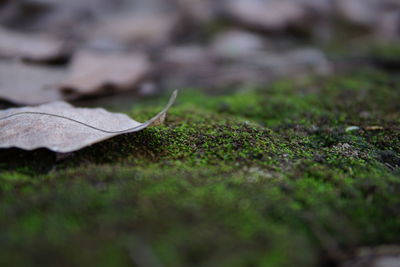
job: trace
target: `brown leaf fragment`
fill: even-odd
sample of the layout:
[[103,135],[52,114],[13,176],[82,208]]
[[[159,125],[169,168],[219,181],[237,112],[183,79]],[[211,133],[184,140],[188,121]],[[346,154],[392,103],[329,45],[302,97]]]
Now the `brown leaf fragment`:
[[61,95],[57,89],[57,85],[64,76],[64,71],[61,69],[30,65],[21,62],[13,61],[0,61],[0,99],[6,100],[17,104],[34,105],[46,103],[61,100]]
[[83,96],[96,95],[108,90],[115,91],[126,91],[135,88],[147,75],[150,71],[150,63],[146,56],[142,54],[108,54],[84,51],[77,54],[74,58],[68,74],[65,80],[60,83],[60,88],[62,92],[66,93],[73,98]]
[[363,247],[356,249],[354,253],[339,266],[346,267],[398,267],[400,260],[400,246],[392,245],[381,245],[383,246],[371,247]]
[[55,152],[64,153],[72,152],[121,134],[131,133],[142,130],[148,127],[159,123],[173,104],[177,95],[177,90],[172,95],[168,104],[158,115],[144,123],[137,122],[125,114],[111,113],[103,109],[76,108],[65,102],[56,102],[35,107],[12,108],[0,112],[0,148],[8,148],[15,147],[27,150],[33,150],[39,148],[46,148]]
[[248,55],[258,53],[266,48],[267,48],[263,39],[261,36],[249,32],[238,30],[230,30],[217,35],[211,44],[211,49],[212,53],[218,57],[229,58],[233,58],[247,57]]
[[187,17],[196,22],[203,23],[208,23],[214,19],[215,19],[217,14],[219,5],[220,5],[220,1],[210,0],[174,0],[182,10]]
[[0,57],[7,58],[20,58],[25,60],[41,62],[56,60],[65,56],[66,52],[64,42],[52,36],[46,34],[32,33],[22,33],[11,31],[0,27]]
[[170,42],[178,25],[179,17],[175,15],[161,14],[133,14],[116,17],[112,17],[105,20],[93,29],[90,34],[88,46],[90,47],[102,49],[112,47],[132,48],[155,47],[164,45]]
[[340,15],[350,22],[366,26],[371,26],[376,23],[380,12],[379,11],[381,5],[378,3],[382,0],[377,1],[375,0],[337,0],[336,3]]
[[364,128],[366,129],[364,130],[371,131],[377,131],[385,129],[381,126],[368,126]]
[[241,23],[251,27],[267,31],[280,31],[285,29],[290,26],[296,26],[304,24],[305,19],[308,15],[303,5],[297,1],[287,0],[233,0],[231,1],[226,1],[226,11],[228,16]]

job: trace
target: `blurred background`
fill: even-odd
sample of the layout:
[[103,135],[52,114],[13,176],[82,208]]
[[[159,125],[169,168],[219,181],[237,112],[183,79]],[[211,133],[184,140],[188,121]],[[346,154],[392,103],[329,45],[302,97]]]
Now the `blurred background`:
[[[210,93],[228,92],[249,86],[266,85],[277,79],[301,77],[308,75],[325,75],[367,64],[377,64],[384,67],[395,68],[399,65],[398,59],[391,57],[400,49],[397,45],[400,32],[400,2],[396,0],[114,0],[57,1],[53,0],[0,0],[0,98],[8,104],[27,105],[38,104],[61,99],[72,101],[92,99],[84,104],[107,105],[124,107],[124,103],[141,96],[151,96],[177,88],[197,88]],[[99,97],[100,102],[92,102]]]

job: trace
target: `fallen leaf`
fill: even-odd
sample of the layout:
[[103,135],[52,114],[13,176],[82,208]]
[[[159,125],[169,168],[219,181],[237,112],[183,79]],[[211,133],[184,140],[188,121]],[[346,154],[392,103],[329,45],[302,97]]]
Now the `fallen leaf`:
[[163,74],[162,77],[162,82],[165,86],[170,87],[208,87],[214,82],[214,79],[210,79],[210,77],[219,76],[218,70],[213,58],[212,57],[205,47],[197,45],[185,45],[172,47],[165,50],[159,68]]
[[382,40],[391,40],[396,41],[399,37],[399,33],[398,29],[399,25],[399,14],[400,10],[399,8],[388,11],[384,12],[383,11],[378,22],[375,26],[375,35]]
[[65,102],[56,102],[36,107],[28,107],[8,109],[0,112],[0,148],[10,148],[14,147],[26,150],[32,150],[40,148],[46,148],[55,152],[66,153],[75,151],[118,135],[136,132],[153,125],[157,125],[163,122],[167,112],[174,102],[177,95],[177,90],[172,95],[168,104],[158,115],[144,123],[137,122],[125,114],[111,113],[103,109],[76,108]]
[[263,50],[267,47],[263,38],[256,34],[244,31],[238,30],[231,30],[217,35],[211,44],[211,50],[217,57],[230,58],[236,58],[245,57],[250,54],[259,53],[259,51]]
[[112,18],[114,17],[109,18],[95,27],[89,35],[89,42],[88,46],[99,49],[128,49],[133,47],[138,48],[147,47],[155,47],[167,44],[171,40],[175,30],[176,30],[179,19],[177,15],[155,14],[132,14],[128,15]]
[[65,73],[61,69],[31,65],[16,61],[0,61],[0,99],[6,100],[17,104],[34,105],[56,101],[62,99],[61,95],[58,90],[57,85],[63,78]]
[[351,132],[360,130],[360,127],[356,126],[350,126],[346,128],[345,131],[346,132]]
[[355,248],[353,255],[345,260],[342,266],[377,267],[398,267],[400,260],[400,246],[396,245],[383,245],[379,246],[375,246],[363,247]]
[[307,14],[306,10],[302,4],[298,2],[289,0],[234,0],[232,1],[226,1],[226,11],[229,16],[238,21],[246,25],[268,31],[279,31],[284,30],[289,26],[297,26],[304,24]]
[[366,129],[364,130],[371,131],[377,131],[385,129],[381,126],[368,126],[364,128]]
[[372,0],[337,0],[336,3],[339,12],[344,18],[350,22],[366,26],[371,26],[378,22],[377,21],[379,14],[379,5],[378,1]]
[[186,17],[195,22],[200,23],[208,23],[216,18],[218,9],[220,2],[213,0],[203,0],[199,1],[193,0],[173,0],[182,10]]
[[68,94],[68,96],[74,98],[81,96],[98,95],[108,90],[115,91],[125,91],[135,88],[145,77],[150,71],[150,63],[146,56],[142,54],[112,54],[83,51],[77,54],[74,58],[67,76],[60,84],[60,88],[62,92]]
[[0,57],[11,58],[19,58],[31,61],[37,61],[39,62],[56,60],[65,56],[66,52],[64,42],[53,37],[49,35],[36,33],[21,33],[8,30],[0,27]]

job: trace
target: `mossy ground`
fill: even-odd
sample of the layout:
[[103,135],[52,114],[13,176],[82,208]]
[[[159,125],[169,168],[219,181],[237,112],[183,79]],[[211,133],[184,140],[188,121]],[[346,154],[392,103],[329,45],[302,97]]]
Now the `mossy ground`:
[[[227,96],[206,96],[194,91],[182,91],[176,106],[171,110],[165,126],[148,129],[138,133],[117,137],[62,158],[44,150],[29,152],[14,150],[0,151],[0,266],[297,266],[319,266],[338,263],[358,247],[400,242],[400,78],[395,74],[372,69],[365,69],[348,74],[327,78],[311,78],[300,81],[283,81],[267,87],[249,89]],[[159,107],[148,105],[134,108],[130,113],[134,118],[145,119],[157,112]]]

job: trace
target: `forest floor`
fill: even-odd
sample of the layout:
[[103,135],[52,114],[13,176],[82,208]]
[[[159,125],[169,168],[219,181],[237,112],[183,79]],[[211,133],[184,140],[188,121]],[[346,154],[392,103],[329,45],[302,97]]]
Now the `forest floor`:
[[[244,89],[234,93],[209,96],[194,90],[183,90],[171,111],[164,126],[150,128],[138,133],[121,136],[68,155],[60,156],[46,150],[27,152],[19,150],[2,150],[0,154],[0,266],[7,266],[300,266],[337,266],[349,260],[362,260],[359,248],[396,244],[400,235],[400,78],[397,72],[366,67],[329,77],[279,81],[270,86]],[[163,103],[164,98],[134,107],[128,114],[143,120],[156,113]]]
[[[69,154],[58,154],[45,149],[26,151],[18,149],[0,149],[0,266],[97,266],[121,266],[156,267],[161,266],[376,267],[399,266],[400,255],[400,95],[399,2],[394,0],[349,1],[281,0],[272,1],[244,0],[169,0],[72,0],[68,1],[40,0],[0,1],[0,109],[64,100],[79,106],[104,107],[111,111],[124,112],[136,120],[145,121],[163,109],[171,90],[180,89],[176,104],[169,111],[164,125],[116,137]],[[158,12],[143,12],[154,7]]]

